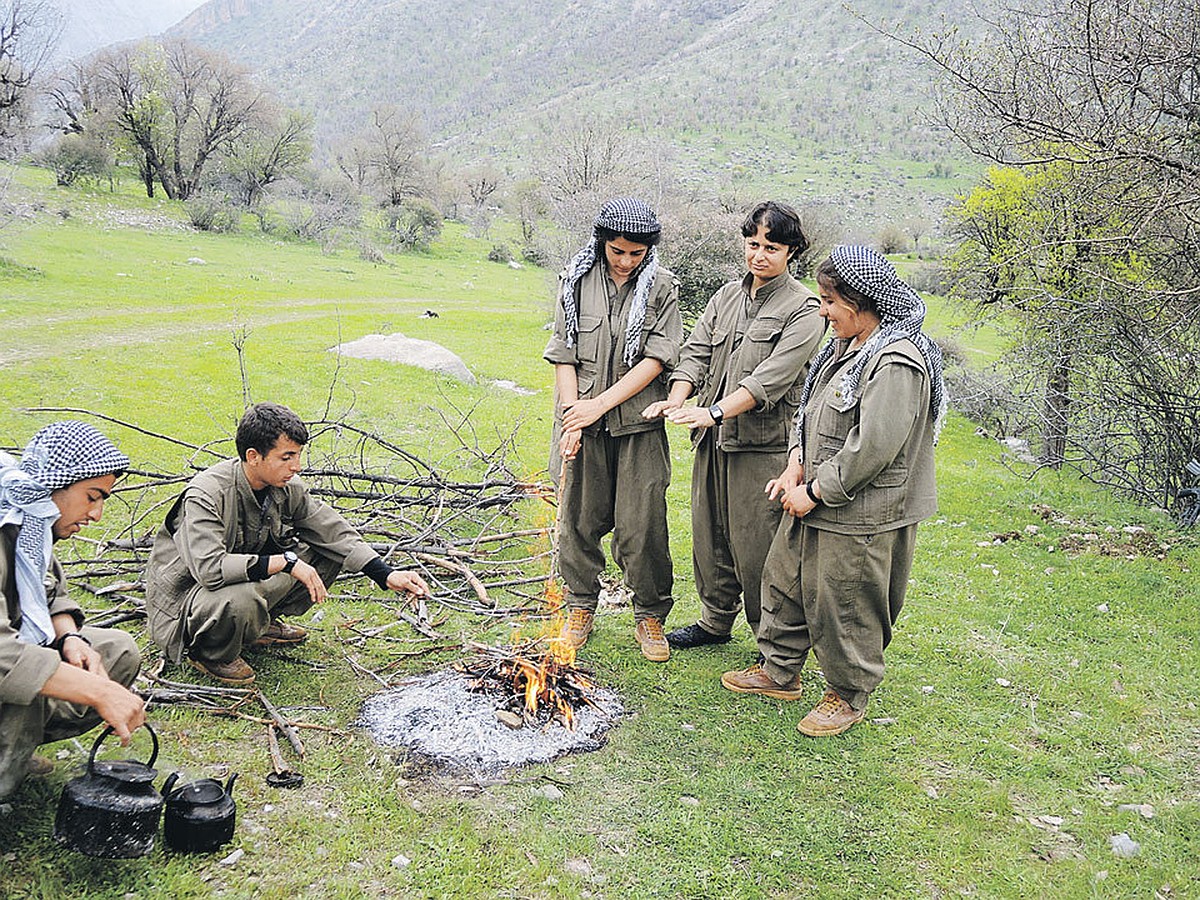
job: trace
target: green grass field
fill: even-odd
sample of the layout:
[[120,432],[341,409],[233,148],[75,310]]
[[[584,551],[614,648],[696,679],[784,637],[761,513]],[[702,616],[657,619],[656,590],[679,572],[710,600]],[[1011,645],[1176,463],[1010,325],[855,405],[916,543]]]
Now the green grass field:
[[[308,644],[283,656],[257,654],[258,681],[271,696],[344,733],[306,732],[305,788],[275,791],[262,782],[270,767],[261,725],[167,707],[150,711],[164,744],[158,768],[198,778],[237,770],[239,860],[154,854],[135,861],[97,861],[59,849],[50,836],[57,797],[91,740],[61,744],[67,758],[0,806],[5,866],[0,895],[15,898],[247,897],[1128,898],[1200,898],[1200,679],[1195,648],[1200,550],[1194,535],[1175,532],[1164,514],[1114,501],[1068,473],[1027,472],[960,418],[951,418],[938,450],[940,514],[922,526],[909,598],[866,722],[840,737],[816,741],[797,735],[794,725],[820,694],[819,675],[807,672],[805,699],[790,704],[733,695],[719,686],[719,674],[751,662],[755,648],[743,623],[725,647],[676,654],[665,666],[645,662],[635,648],[629,609],[604,614],[582,657],[631,710],[601,750],[518,771],[489,786],[411,777],[351,724],[363,699],[379,687],[346,665],[338,622],[386,623],[390,614],[371,603],[329,603]],[[551,369],[541,359],[551,280],[546,272],[486,262],[490,242],[472,241],[453,226],[429,253],[392,257],[386,266],[255,233],[211,235],[188,230],[176,209],[130,195],[55,190],[43,173],[23,172],[19,186],[30,214],[0,234],[0,353],[4,374],[0,445],[19,446],[53,414],[21,412],[35,406],[78,407],[197,443],[229,436],[244,403],[234,339],[244,333],[251,396],[288,403],[309,419],[331,412],[433,457],[453,443],[436,410],[469,409],[482,444],[516,432],[515,458],[525,475],[542,468],[550,425]],[[438,341],[460,355],[480,380],[471,387],[391,363],[336,358],[330,346],[380,330]],[[690,450],[676,431],[670,504],[677,604],[670,624],[692,622],[699,608],[691,575],[688,500]],[[188,453],[128,429],[101,424],[141,466],[182,472]],[[500,640],[506,626],[455,614],[443,628],[455,637]],[[118,532],[130,511],[114,502],[92,536]],[[1141,846],[1136,858],[1117,858],[1109,839],[1124,832]],[[448,663],[454,653],[407,663],[413,673]],[[539,393],[525,398],[489,383],[505,378]],[[951,327],[953,312],[934,304],[932,328]]]

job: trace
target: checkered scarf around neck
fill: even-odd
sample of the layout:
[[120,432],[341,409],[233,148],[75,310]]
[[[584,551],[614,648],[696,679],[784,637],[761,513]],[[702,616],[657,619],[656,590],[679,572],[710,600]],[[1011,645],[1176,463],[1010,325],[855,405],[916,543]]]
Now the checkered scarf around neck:
[[129,459],[93,426],[78,421],[63,421],[48,425],[37,432],[26,447],[19,463],[10,456],[0,453],[0,526],[15,524],[19,528],[15,545],[15,570],[21,616],[18,639],[31,644],[48,645],[54,637],[44,579],[49,571],[53,538],[52,527],[61,514],[51,497],[53,491],[90,478],[122,472],[129,467]]
[[[880,325],[860,349],[857,357],[841,375],[840,384],[842,399],[841,411],[846,411],[856,402],[861,374],[870,360],[890,344],[905,339],[913,341],[923,357],[930,380],[930,404],[934,422],[934,440],[936,444],[947,410],[944,384],[942,352],[935,342],[921,331],[927,307],[916,291],[900,279],[891,262],[870,247],[841,245],[834,248],[829,258],[844,282],[876,302],[880,316]],[[836,349],[836,340],[825,345],[811,364],[796,419],[796,437],[803,442],[803,416],[818,372],[832,359]]]
[[[627,322],[624,361],[631,368],[638,359],[649,294],[659,267],[656,247],[651,247],[638,270]],[[619,233],[645,235],[660,231],[661,227],[653,210],[642,201],[632,198],[617,198],[604,204],[593,223],[595,228],[602,227]],[[574,347],[578,333],[578,317],[576,288],[580,280],[597,262],[595,232],[593,240],[576,254],[566,268],[562,288],[562,298],[565,322],[565,342],[568,347]]]

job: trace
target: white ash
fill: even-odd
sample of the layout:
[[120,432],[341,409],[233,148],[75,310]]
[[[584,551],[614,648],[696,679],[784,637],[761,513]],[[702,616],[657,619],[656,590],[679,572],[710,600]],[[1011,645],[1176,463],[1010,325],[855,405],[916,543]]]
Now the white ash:
[[585,705],[575,711],[575,731],[556,721],[512,730],[496,718],[501,699],[487,693],[470,690],[470,678],[457,671],[445,670],[406,680],[398,687],[377,693],[365,701],[356,725],[367,729],[377,744],[393,749],[405,749],[436,770],[480,775],[515,766],[546,762],[568,753],[596,750],[604,744],[606,733],[624,711],[616,693],[596,686],[591,697],[599,708]]

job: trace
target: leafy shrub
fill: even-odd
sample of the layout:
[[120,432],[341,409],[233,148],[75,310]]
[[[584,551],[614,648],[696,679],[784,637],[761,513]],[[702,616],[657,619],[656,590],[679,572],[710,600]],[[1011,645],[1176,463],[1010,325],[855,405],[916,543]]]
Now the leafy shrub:
[[436,207],[428,200],[421,198],[406,198],[399,204],[389,208],[387,224],[393,243],[398,249],[413,250],[425,250],[437,239],[443,229],[443,217]]
[[224,200],[204,195],[200,195],[187,200],[184,205],[190,223],[198,230],[219,233],[231,233],[237,231],[240,226],[240,213]]
[[68,134],[59,139],[54,146],[41,155],[40,162],[54,172],[58,186],[70,186],[78,182],[97,182],[107,177],[113,167],[113,158],[108,148],[100,141],[88,136],[76,134]]
[[494,245],[488,252],[487,257],[489,261],[501,263],[509,263],[514,261],[515,257],[510,247],[506,244]]

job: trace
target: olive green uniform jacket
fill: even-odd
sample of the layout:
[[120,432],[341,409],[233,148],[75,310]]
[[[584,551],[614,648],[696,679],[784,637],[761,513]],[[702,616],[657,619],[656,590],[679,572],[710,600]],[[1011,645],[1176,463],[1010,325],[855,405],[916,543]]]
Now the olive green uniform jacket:
[[289,605],[284,611],[292,614],[306,610],[307,589],[285,572],[259,582],[249,582],[248,570],[261,553],[291,549],[316,566],[326,581],[340,569],[359,571],[378,555],[337,511],[313,497],[300,478],[293,478],[283,487],[269,487],[261,505],[248,483],[241,460],[231,459],[217,464],[193,477],[155,537],[146,572],[146,602],[150,634],[172,661],[179,662],[201,630],[230,634],[228,626],[218,622],[224,611],[235,614],[242,605],[261,609],[249,626],[236,628],[239,639],[222,640],[226,647],[206,646],[202,658],[225,662],[239,655],[243,641],[255,639],[269,624],[268,612],[283,602]]
[[864,367],[856,401],[843,412],[840,374],[854,359],[843,340],[840,353],[817,374],[805,413],[802,454],[805,480],[819,483],[822,502],[802,518],[783,517],[767,557],[763,575],[763,613],[757,638],[765,672],[780,684],[800,673],[810,649],[816,652],[828,685],[856,709],[863,709],[884,675],[883,654],[904,601],[914,551],[917,522],[935,513],[934,418],[930,409],[929,379],[922,356],[912,342],[903,339],[884,348]]
[[[90,708],[43,696],[40,692],[61,663],[60,654],[52,648],[23,642],[18,638],[21,615],[15,572],[14,547],[18,527],[10,525],[0,529],[0,712],[0,798],[9,795],[24,780],[30,755],[39,744],[82,734],[100,722],[100,717]],[[126,687],[132,684],[141,662],[135,641],[128,633],[115,629],[82,627],[83,615],[79,607],[67,594],[64,572],[54,556],[45,581],[51,616],[68,612],[75,620],[76,626],[100,655],[111,678]]]
[[778,500],[769,500],[762,488],[786,466],[789,435],[811,359],[820,345],[825,325],[818,314],[819,298],[786,272],[763,284],[751,299],[752,276],[726,284],[713,295],[683,348],[670,382],[684,380],[694,385],[699,407],[708,407],[742,387],[751,393],[757,406],[725,421],[716,429],[695,429],[692,435],[696,451],[692,480],[693,568],[703,609],[700,622],[712,634],[728,634],[742,607],[753,632],[760,620],[760,586],[762,567],[783,510]]
[[[669,552],[665,495],[670,479],[670,459],[663,419],[645,419],[641,413],[650,403],[667,398],[667,375],[677,361],[683,332],[678,306],[678,282],[667,269],[660,267],[649,293],[637,362],[647,357],[661,361],[665,370],[645,388],[583,431],[579,454],[567,465],[558,491],[561,508],[559,527],[560,566],[569,606],[595,609],[599,591],[599,576],[606,564],[601,544],[605,535],[613,533],[613,554],[633,595],[635,619],[653,617],[664,620],[672,605],[673,571]],[[567,347],[561,293],[557,304],[554,332],[543,354],[547,362],[575,366],[580,400],[596,397],[632,368],[624,362],[626,327],[634,279],[617,289],[601,260],[577,284],[578,335],[574,347]],[[550,469],[553,478],[560,473],[561,405],[556,395]]]

